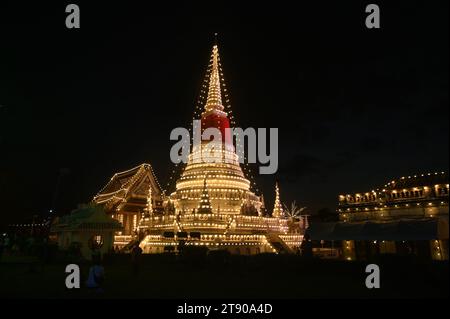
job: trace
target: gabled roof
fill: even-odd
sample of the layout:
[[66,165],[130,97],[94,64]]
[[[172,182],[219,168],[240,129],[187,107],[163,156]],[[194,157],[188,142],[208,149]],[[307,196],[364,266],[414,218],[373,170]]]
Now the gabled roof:
[[[117,173],[116,173],[111,179],[94,198],[93,201],[98,204],[106,204],[110,206],[113,206],[125,200],[131,192],[143,197],[147,195],[148,191],[148,182],[152,185],[152,193],[161,196],[163,193],[162,189],[158,181],[150,164],[145,163],[126,171]],[[147,185],[146,187],[143,187],[143,183]]]

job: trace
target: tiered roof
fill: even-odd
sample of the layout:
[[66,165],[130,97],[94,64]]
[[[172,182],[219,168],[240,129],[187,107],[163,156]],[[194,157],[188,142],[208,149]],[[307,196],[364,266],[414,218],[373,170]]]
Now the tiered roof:
[[103,204],[108,210],[111,209],[128,204],[127,211],[140,211],[147,203],[147,199],[150,187],[155,196],[163,197],[163,191],[158,181],[150,164],[145,163],[126,171],[115,174],[103,189],[94,197],[93,201],[98,204]]

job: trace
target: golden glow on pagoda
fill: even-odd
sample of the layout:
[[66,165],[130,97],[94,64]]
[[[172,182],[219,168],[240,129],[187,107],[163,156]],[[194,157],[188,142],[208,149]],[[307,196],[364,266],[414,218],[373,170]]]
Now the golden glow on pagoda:
[[[215,141],[219,147],[211,153],[208,145],[211,141],[202,139],[200,144],[192,146],[185,169],[176,183],[176,189],[165,201],[165,214],[154,214],[143,220],[138,229],[143,239],[140,244],[145,253],[180,252],[183,246],[204,246],[210,250],[225,249],[234,254],[283,253],[293,253],[298,248],[303,237],[300,233],[291,231],[290,221],[283,217],[278,188],[274,212],[276,212],[273,217],[264,216],[263,201],[250,190],[250,182],[243,173],[233,145],[228,143],[226,139]],[[209,78],[205,83],[209,83],[207,99],[202,105],[201,122],[201,129],[218,128],[222,134],[231,126],[222,102],[222,96],[227,97],[226,93],[222,94],[222,88],[218,47],[215,45],[212,50]]]
[[[245,176],[240,166],[238,156],[234,151],[234,147],[219,141],[219,148],[212,152],[207,146],[210,141],[202,140],[201,145],[193,147],[191,154],[189,154],[187,166],[181,176],[176,183],[176,191],[170,195],[174,202],[177,212],[185,213],[196,212],[202,195],[204,181],[207,177],[209,199],[212,212],[217,213],[239,214],[244,203],[251,203],[259,213],[262,204],[259,197],[250,191],[250,182]],[[228,115],[223,110],[219,69],[219,53],[217,45],[213,45],[211,57],[211,70],[209,80],[208,96],[201,116],[202,130],[211,127],[219,128],[224,133],[224,128],[229,127]]]

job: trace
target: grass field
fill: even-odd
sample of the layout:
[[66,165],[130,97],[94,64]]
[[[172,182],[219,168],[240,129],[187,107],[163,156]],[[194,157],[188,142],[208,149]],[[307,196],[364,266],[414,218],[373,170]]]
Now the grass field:
[[[375,298],[422,298],[448,297],[448,262],[423,262],[412,259],[388,258],[374,262],[380,266],[381,274],[381,289],[367,289],[365,285],[365,268],[368,262],[355,262],[320,260],[305,260],[297,256],[266,255],[252,256],[232,256],[225,259],[217,258],[202,258],[180,259],[175,256],[155,255],[144,255],[140,264],[140,272],[133,276],[129,255],[119,255],[112,258],[106,258],[104,262],[106,276],[103,293],[97,294],[84,287],[70,290],[65,287],[65,262],[41,263],[29,258],[4,258],[0,266],[0,298],[191,298]],[[80,263],[83,283],[86,278],[89,267],[89,263]]]

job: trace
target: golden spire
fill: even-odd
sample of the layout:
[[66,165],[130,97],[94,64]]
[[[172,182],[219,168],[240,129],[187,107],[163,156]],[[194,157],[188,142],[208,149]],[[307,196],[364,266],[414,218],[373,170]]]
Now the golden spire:
[[147,217],[153,214],[152,200],[152,188],[151,181],[149,181],[149,186],[148,190],[146,206],[145,211],[146,218]]
[[211,68],[209,87],[207,101],[205,107],[206,112],[209,112],[215,110],[223,111],[224,108],[222,104],[221,92],[219,70],[219,59],[218,46],[214,44],[212,52],[212,70]]
[[198,205],[197,213],[206,213],[210,214],[212,213],[212,209],[211,204],[209,198],[208,189],[206,179],[206,177],[205,176],[204,183],[202,194],[200,200],[199,207]]
[[275,199],[274,208],[272,213],[272,217],[283,217],[283,210],[282,205],[280,201],[279,191],[279,187],[278,182],[276,182],[275,191]]

